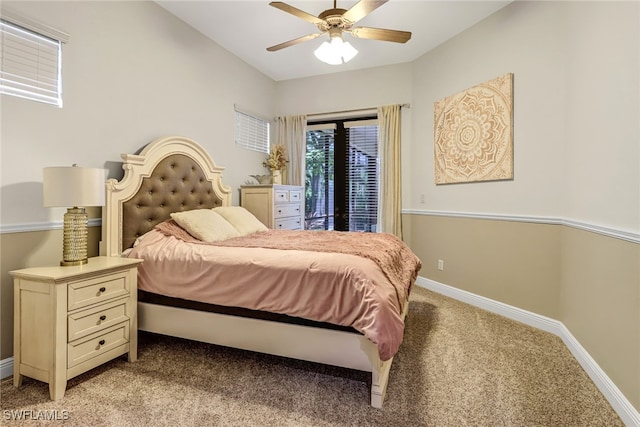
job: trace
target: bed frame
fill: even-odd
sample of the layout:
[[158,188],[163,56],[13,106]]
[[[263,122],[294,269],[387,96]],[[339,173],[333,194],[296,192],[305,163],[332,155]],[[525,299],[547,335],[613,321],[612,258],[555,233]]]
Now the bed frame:
[[[232,205],[232,190],[222,183],[222,167],[218,167],[204,149],[195,141],[181,137],[164,137],[149,144],[138,154],[122,154],[124,176],[121,181],[111,179],[106,182],[106,205],[103,209],[101,255],[119,256],[141,235],[169,217],[170,212]],[[377,347],[362,334],[265,320],[138,302],[138,329],[145,331],[247,350],[364,371],[372,373],[371,406],[381,409],[385,396],[392,359],[382,362],[379,357]],[[410,304],[405,304],[404,319]]]

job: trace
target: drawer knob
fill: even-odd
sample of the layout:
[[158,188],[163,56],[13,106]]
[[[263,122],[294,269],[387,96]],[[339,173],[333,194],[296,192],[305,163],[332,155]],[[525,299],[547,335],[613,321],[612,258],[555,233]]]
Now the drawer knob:
[[106,315],[101,315],[99,319],[102,321],[106,320]]
[[106,288],[105,287],[101,287],[99,290],[100,293],[104,293],[106,290]]
[[105,340],[104,339],[99,341],[99,345],[101,346],[105,344]]
[[282,212],[281,208],[279,211],[278,209],[278,213],[282,213]]

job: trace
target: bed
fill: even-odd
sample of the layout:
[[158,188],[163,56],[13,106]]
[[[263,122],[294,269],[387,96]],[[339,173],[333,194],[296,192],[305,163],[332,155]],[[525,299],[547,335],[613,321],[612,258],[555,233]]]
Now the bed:
[[[388,339],[379,330],[396,328],[399,321],[402,327],[407,312],[409,292],[420,266],[419,260],[405,247],[401,255],[411,264],[403,265],[404,284],[381,291],[360,291],[361,283],[370,279],[358,276],[363,271],[371,272],[376,282],[383,282],[394,274],[394,267],[376,269],[375,258],[356,253],[326,253],[320,250],[301,250],[298,246],[285,248],[264,246],[262,242],[248,248],[228,247],[237,239],[207,244],[194,239],[172,220],[172,214],[232,210],[232,190],[222,182],[222,167],[218,167],[201,145],[185,137],[165,137],[148,144],[140,154],[122,154],[124,177],[120,180],[107,180],[106,205],[103,210],[101,253],[110,256],[133,256],[145,259],[139,270],[138,330],[363,371],[371,372],[371,406],[381,408],[384,401],[391,365],[402,339],[402,331]],[[316,271],[316,266],[343,260],[338,270],[346,276],[358,277],[358,291],[348,291],[359,298],[359,292],[365,292],[360,305],[371,305],[378,315],[366,311],[363,318],[347,319],[356,309],[335,308],[320,310],[304,304],[289,311],[279,307],[277,298],[304,300],[294,288],[269,300],[261,290],[257,301],[247,302],[253,281],[244,277],[263,277],[262,268],[272,268],[280,261],[283,274],[279,281],[306,290],[315,279],[328,286],[328,276],[306,274],[299,276],[285,270],[287,254],[297,254],[292,259],[308,262],[308,270]],[[201,253],[206,253],[217,262],[223,258],[245,262],[239,267],[235,265],[210,267],[208,263],[198,275],[198,280],[216,275],[232,292],[224,292],[226,300],[220,301],[220,292],[206,290],[199,280],[194,287],[204,296],[192,297],[179,293],[164,292],[160,282],[170,281],[171,271],[182,269],[176,276],[177,281],[195,271],[196,265],[203,265]],[[149,243],[154,239],[163,245],[171,244],[170,253],[177,253],[179,248],[197,251],[198,255],[192,265],[182,260],[168,261],[164,254],[154,257],[156,243]],[[306,299],[330,304],[323,294],[318,293]],[[248,238],[264,239],[274,230],[251,234]],[[395,306],[386,309],[378,300],[398,300]],[[343,286],[331,283],[331,288],[344,293]],[[326,310],[343,317],[327,317]],[[233,273],[223,274],[224,267]],[[242,261],[250,253],[251,260]]]

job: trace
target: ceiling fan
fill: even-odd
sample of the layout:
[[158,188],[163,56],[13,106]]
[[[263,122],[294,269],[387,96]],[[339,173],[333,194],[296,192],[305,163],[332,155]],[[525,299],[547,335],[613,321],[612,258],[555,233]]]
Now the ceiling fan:
[[[336,63],[346,62],[358,53],[349,43],[342,40],[342,33],[348,33],[354,37],[359,38],[404,43],[411,39],[411,32],[367,27],[353,27],[354,24],[388,1],[389,0],[361,0],[349,9],[337,8],[336,1],[334,0],[334,7],[321,12],[317,17],[294,7],[283,2],[275,1],[268,4],[272,6],[316,25],[320,32],[304,36],[266,48],[271,52],[311,40],[328,33],[332,44],[336,49],[338,45],[347,45],[350,52],[338,62],[329,62]],[[315,53],[323,61],[328,62],[321,58],[318,51],[324,49],[328,53],[329,43],[324,43]]]

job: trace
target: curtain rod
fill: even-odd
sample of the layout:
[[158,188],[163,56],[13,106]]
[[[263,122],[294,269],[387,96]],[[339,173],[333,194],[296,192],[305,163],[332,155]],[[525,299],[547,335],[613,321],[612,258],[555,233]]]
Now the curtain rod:
[[[313,119],[324,118],[333,118],[337,116],[345,115],[362,114],[373,114],[377,112],[377,107],[370,107],[372,108],[346,110],[330,112],[322,113],[315,113],[307,114],[307,118]],[[412,104],[405,103],[400,105],[400,107],[410,109]]]

